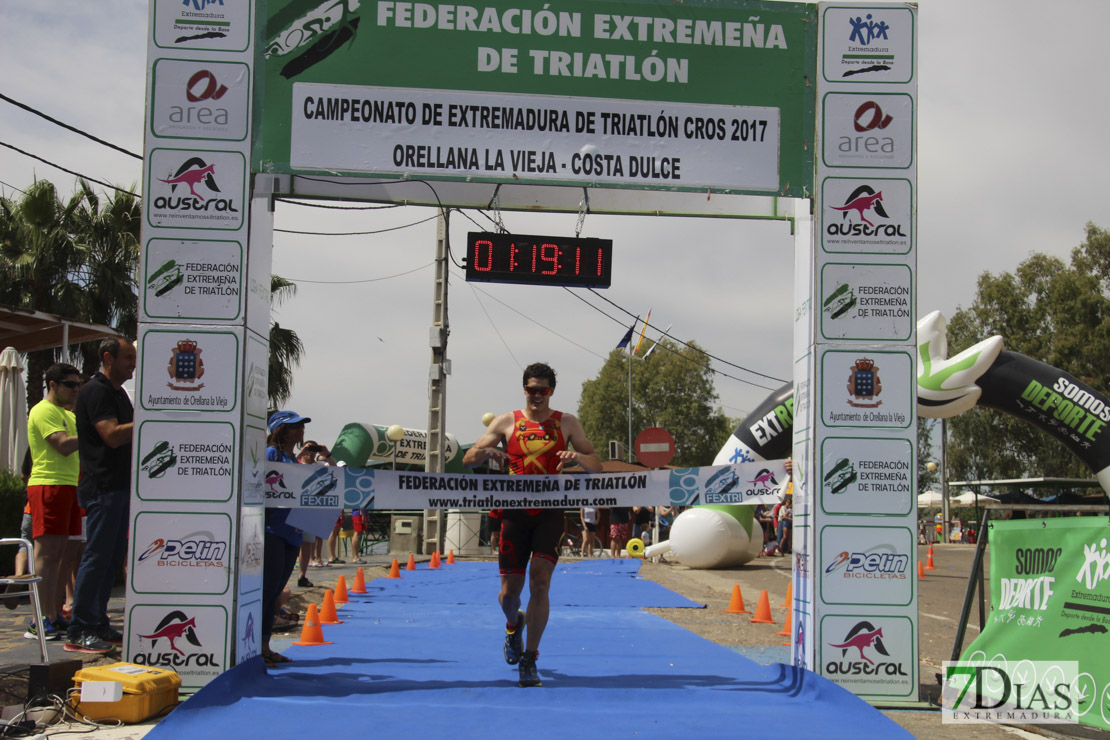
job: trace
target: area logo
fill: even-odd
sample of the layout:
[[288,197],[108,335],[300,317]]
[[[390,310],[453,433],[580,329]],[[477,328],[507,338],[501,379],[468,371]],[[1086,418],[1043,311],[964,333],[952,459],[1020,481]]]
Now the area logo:
[[206,387],[200,381],[205,372],[204,364],[200,356],[203,350],[199,348],[198,343],[190,338],[179,341],[172,351],[167,370],[172,381],[166,384],[173,390],[186,391],[197,391]]
[[825,569],[825,574],[833,574],[841,570],[844,578],[861,579],[904,580],[909,566],[909,555],[896,553],[890,546],[884,546],[885,551],[876,551],[877,547],[865,552],[841,551]]
[[[197,634],[197,626],[196,617],[190,617],[182,610],[175,610],[166,614],[158,623],[154,631],[148,634],[139,634],[140,644],[139,649],[132,657],[135,663],[176,669],[187,667],[208,667],[219,668],[220,664],[216,655],[210,652],[186,651],[190,645],[196,648],[204,648]],[[142,640],[150,640],[149,650],[143,650]],[[164,641],[165,649],[157,653],[160,641]]]
[[862,156],[877,155],[882,158],[892,157],[895,153],[895,139],[890,136],[879,136],[874,134],[888,128],[895,120],[891,115],[884,113],[878,103],[872,100],[868,100],[856,108],[852,116],[853,128],[857,134],[870,134],[853,136],[843,135],[839,138],[837,148],[842,154]]
[[173,447],[166,441],[159,441],[153,449],[142,458],[141,465],[141,470],[145,471],[150,479],[155,479],[163,477],[167,471],[175,465],[178,459]]
[[876,408],[882,404],[882,400],[874,400],[882,393],[882,384],[878,373],[879,369],[870,358],[859,358],[850,368],[847,390],[851,397],[848,401],[848,405],[859,408]]
[[854,130],[861,133],[876,129],[885,130],[894,120],[892,116],[884,113],[878,103],[870,100],[858,106],[853,118]]
[[[871,622],[864,620],[855,624],[840,642],[828,642],[828,647],[841,650],[841,659],[828,661],[824,667],[826,675],[872,675],[907,676],[902,663],[897,661],[883,661],[882,658],[892,657],[883,642],[883,627],[876,628]],[[851,655],[854,650],[856,655]]]
[[191,76],[186,85],[186,96],[189,102],[201,102],[209,100],[220,100],[228,91],[227,86],[220,83],[212,72],[208,70],[199,70]]

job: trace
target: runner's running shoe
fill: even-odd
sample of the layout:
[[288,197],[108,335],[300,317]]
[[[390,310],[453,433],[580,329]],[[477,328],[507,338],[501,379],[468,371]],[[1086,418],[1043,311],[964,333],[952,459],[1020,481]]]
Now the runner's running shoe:
[[509,665],[516,665],[521,661],[521,657],[524,651],[523,638],[525,614],[522,610],[518,610],[518,620],[516,628],[512,630],[506,628],[506,634],[504,646],[504,658]]
[[534,651],[528,653],[524,653],[519,664],[519,687],[538,687],[542,686],[542,681],[539,676],[536,665],[536,659],[538,656],[538,652]]
[[[44,616],[41,625],[44,640],[49,641],[53,641],[58,639],[59,633],[52,621]],[[27,629],[24,634],[24,638],[29,639],[38,639],[38,630],[40,626],[31,621],[28,625]]]
[[63,650],[69,652],[77,652],[91,654],[104,654],[109,652],[114,649],[114,646],[102,640],[94,633],[85,632],[76,637],[66,639]]

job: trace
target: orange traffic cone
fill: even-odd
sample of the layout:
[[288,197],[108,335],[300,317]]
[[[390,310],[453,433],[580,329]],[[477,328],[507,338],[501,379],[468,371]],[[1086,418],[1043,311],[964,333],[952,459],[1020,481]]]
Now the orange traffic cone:
[[755,615],[750,621],[752,623],[761,623],[776,624],[772,617],[770,608],[768,590],[762,590],[759,598]]
[[389,575],[387,577],[391,579],[396,579],[401,578],[399,569],[399,565],[398,561],[395,557],[392,562]]
[[[783,629],[775,634],[779,636],[785,636],[789,637],[792,636],[792,608],[787,610],[786,617]],[[782,644],[788,645],[791,643],[787,642]]]
[[326,589],[324,595],[323,602],[319,614],[319,623],[331,625],[341,624],[344,622],[338,618],[335,605],[334,596],[334,592],[330,589]]
[[925,566],[925,570],[936,570],[934,562],[934,556],[932,550],[931,545],[927,554],[927,560]]
[[291,644],[301,646],[326,645],[334,644],[332,642],[323,640],[323,637],[316,605],[314,603],[308,605],[302,630],[300,640]]
[[447,564],[451,565],[455,564],[455,559],[453,549],[449,551],[447,560]]
[[434,551],[432,555],[429,565],[429,569],[438,569],[440,566],[440,557],[438,551]]
[[792,595],[792,581],[788,582],[788,587],[784,601],[781,607],[791,607]]
[[737,583],[732,590],[729,607],[722,611],[726,613],[743,614],[752,612],[747,611],[744,604],[740,587]]
[[405,570],[412,571],[416,570],[415,564],[415,560],[414,555],[410,553],[407,564]]
[[342,574],[338,576],[336,585],[334,591],[334,600],[337,605],[343,605],[349,602],[348,594],[346,585],[345,576]]
[[919,559],[918,564],[918,575],[920,580],[926,577],[924,570],[924,565]]
[[363,594],[367,593],[364,574],[362,567],[359,567],[356,572],[353,588],[350,589],[350,593]]

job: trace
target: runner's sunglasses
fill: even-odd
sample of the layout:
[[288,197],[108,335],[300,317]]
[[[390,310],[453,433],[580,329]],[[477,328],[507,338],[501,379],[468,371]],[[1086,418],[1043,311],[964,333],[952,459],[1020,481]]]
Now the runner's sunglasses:
[[524,390],[527,395],[550,396],[554,389],[549,387],[534,387],[524,386]]

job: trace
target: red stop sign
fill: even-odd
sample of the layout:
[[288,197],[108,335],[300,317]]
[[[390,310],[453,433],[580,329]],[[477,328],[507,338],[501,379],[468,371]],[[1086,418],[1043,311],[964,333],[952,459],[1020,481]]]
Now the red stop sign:
[[638,460],[645,466],[653,468],[660,468],[670,463],[675,453],[675,443],[671,434],[661,427],[652,427],[644,430],[636,437],[634,444],[634,451]]

